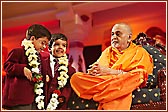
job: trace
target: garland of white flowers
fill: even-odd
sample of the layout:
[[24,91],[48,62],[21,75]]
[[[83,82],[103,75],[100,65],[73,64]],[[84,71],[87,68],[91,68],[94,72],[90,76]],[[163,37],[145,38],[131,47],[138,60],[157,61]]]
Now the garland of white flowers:
[[58,58],[59,61],[58,62],[60,66],[58,70],[60,72],[60,76],[56,79],[58,79],[58,85],[59,85],[56,91],[55,89],[52,95],[52,99],[51,97],[49,104],[47,106],[47,110],[55,110],[57,106],[59,103],[57,99],[59,94],[60,94],[60,91],[59,90],[65,86],[67,82],[67,80],[69,77],[67,74],[68,70],[67,66],[68,68],[68,61],[66,53],[63,57]]
[[[37,98],[36,96],[35,101],[37,104],[38,109],[44,109],[44,96],[42,95],[43,91],[42,89],[44,85],[43,81],[42,80],[42,75],[39,73],[40,71],[38,67],[41,64],[38,61],[37,51],[35,50],[34,46],[30,40],[24,39],[22,42],[21,46],[24,46],[26,56],[28,56],[28,60],[29,64],[32,68],[31,70],[33,74],[33,81],[35,82],[34,89],[35,94],[36,92]],[[50,102],[47,106],[47,110],[55,110],[57,107],[59,103],[57,99],[58,97],[61,93],[59,90],[65,86],[69,77],[67,74],[68,70],[67,65],[68,67],[68,60],[66,54],[62,57],[58,58],[60,67],[59,67],[58,71],[60,72],[60,76],[56,79],[58,79],[58,83],[59,85],[57,89],[53,91],[52,98],[51,97]]]

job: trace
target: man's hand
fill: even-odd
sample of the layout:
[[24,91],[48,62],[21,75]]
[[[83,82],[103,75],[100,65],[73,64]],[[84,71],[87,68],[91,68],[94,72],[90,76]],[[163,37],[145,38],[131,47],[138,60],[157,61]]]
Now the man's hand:
[[24,67],[24,74],[27,78],[28,79],[31,81],[32,79],[32,72],[26,67]]
[[122,71],[123,70],[117,70],[113,69],[103,66],[102,66],[97,63],[94,64],[90,66],[92,68],[88,69],[88,74],[95,75],[93,76],[103,75],[112,74],[113,75],[117,75],[127,73]]
[[88,71],[88,74],[94,75],[95,76],[100,75],[100,71],[99,64],[97,63],[94,64],[89,66],[90,67],[92,67],[86,71]]

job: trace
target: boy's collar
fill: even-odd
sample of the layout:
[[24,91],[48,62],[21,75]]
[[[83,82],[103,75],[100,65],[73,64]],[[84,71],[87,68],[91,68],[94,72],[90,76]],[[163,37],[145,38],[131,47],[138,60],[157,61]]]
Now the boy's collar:
[[51,53],[50,56],[50,61],[53,61],[58,59],[56,58],[55,58]]

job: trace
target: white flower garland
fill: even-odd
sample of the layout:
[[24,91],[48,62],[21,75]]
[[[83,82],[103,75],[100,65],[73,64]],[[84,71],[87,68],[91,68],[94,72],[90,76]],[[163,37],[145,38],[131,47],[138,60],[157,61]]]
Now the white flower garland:
[[[34,93],[35,91],[36,95],[38,95],[35,99],[35,101],[37,104],[38,109],[44,109],[44,97],[46,97],[42,95],[43,91],[42,89],[44,85],[43,81],[42,80],[42,76],[39,72],[39,68],[37,67],[41,64],[39,62],[38,64],[38,59],[37,52],[34,47],[34,46],[30,40],[24,39],[22,42],[21,46],[24,46],[25,51],[26,49],[25,55],[28,56],[29,65],[33,68],[31,70],[33,74],[33,81],[35,82],[34,89]],[[67,75],[68,69],[67,70],[68,64],[68,60],[66,54],[62,57],[58,58],[60,67],[59,67],[58,71],[60,72],[60,76],[56,79],[58,79],[58,83],[59,85],[57,89],[58,90],[53,91],[52,98],[51,97],[50,102],[47,106],[47,110],[55,110],[57,107],[59,103],[57,99],[60,94],[61,94],[59,90],[65,86],[67,82],[67,79],[70,77]]]
[[56,79],[58,79],[58,85],[59,85],[57,89],[57,90],[54,91],[52,95],[52,99],[51,97],[50,102],[47,106],[47,110],[55,110],[57,106],[59,103],[57,99],[59,94],[60,94],[58,90],[59,90],[65,86],[67,82],[67,80],[69,77],[67,74],[68,70],[67,66],[68,68],[68,61],[66,53],[63,57],[58,58],[59,61],[58,62],[60,66],[58,70],[60,72],[60,76]]

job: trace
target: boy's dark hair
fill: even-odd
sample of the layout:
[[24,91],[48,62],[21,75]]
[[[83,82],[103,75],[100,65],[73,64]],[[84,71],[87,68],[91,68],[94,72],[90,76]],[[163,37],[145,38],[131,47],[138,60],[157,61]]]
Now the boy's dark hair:
[[59,39],[63,40],[67,42],[68,39],[67,38],[64,34],[60,33],[54,33],[56,34],[52,34],[51,39],[49,42],[48,46],[50,47],[48,48],[51,48],[54,41]]
[[30,40],[31,36],[35,36],[36,39],[44,37],[47,37],[49,41],[51,38],[51,34],[49,30],[43,26],[39,24],[34,24],[28,28],[26,34],[26,39]]

